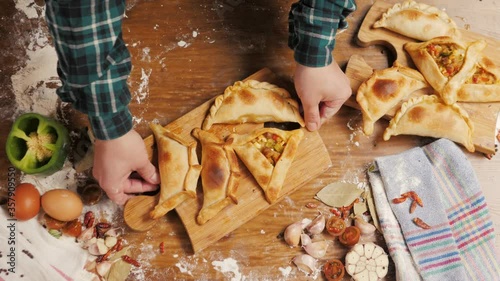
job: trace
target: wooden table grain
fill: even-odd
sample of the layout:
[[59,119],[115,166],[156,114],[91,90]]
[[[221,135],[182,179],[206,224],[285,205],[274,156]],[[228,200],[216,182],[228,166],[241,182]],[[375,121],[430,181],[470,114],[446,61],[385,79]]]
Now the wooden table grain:
[[[151,133],[147,123],[156,119],[163,124],[173,121],[220,93],[235,81],[240,80],[265,67],[269,68],[290,84],[294,67],[292,51],[287,48],[287,24],[289,8],[293,0],[189,0],[179,1],[157,0],[129,0],[122,33],[132,55],[133,68],[128,82],[133,96],[130,107],[135,117],[135,128],[145,137]],[[151,230],[143,233],[127,231],[125,238],[132,247],[132,253],[143,265],[129,276],[129,280],[323,280],[321,275],[307,277],[291,264],[291,258],[302,251],[297,248],[288,248],[278,236],[285,226],[305,217],[313,218],[319,210],[304,207],[323,186],[336,181],[366,184],[365,168],[375,157],[397,153],[430,142],[427,138],[404,136],[392,138],[389,142],[382,141],[381,132],[388,123],[378,122],[373,136],[367,137],[361,131],[361,112],[344,106],[337,115],[326,123],[319,131],[334,164],[326,172],[211,246],[196,254],[192,252],[189,239],[176,213],[170,213]],[[0,46],[3,51],[0,57],[0,111],[5,122],[0,126],[0,153],[5,156],[5,141],[14,113],[13,89],[9,77],[21,66],[28,62],[23,53],[29,42],[17,40],[44,20],[25,19],[12,2],[30,2],[9,0],[0,3]],[[493,0],[425,1],[445,10],[463,28],[500,39],[500,3]],[[374,68],[387,68],[392,59],[388,49],[378,46],[364,48],[355,44],[355,34],[373,1],[357,0],[358,10],[348,18],[350,28],[338,36],[334,56],[343,68],[351,56],[358,53]],[[500,186],[500,159],[498,155],[490,160],[480,154],[466,153],[475,170],[488,204],[496,230],[496,247],[500,250],[500,198],[497,191]],[[70,126],[76,128],[86,125],[85,116],[65,107]],[[346,252],[345,248],[333,243],[325,258],[343,258]],[[368,239],[385,246],[382,235]],[[394,280],[394,266],[391,264],[390,273],[384,280]],[[160,254],[158,249],[160,242],[165,242],[166,253]],[[0,177],[1,187],[7,180],[5,168]],[[8,161],[2,155],[0,167],[8,167]],[[320,210],[327,212],[327,206],[320,206]],[[123,224],[122,218],[118,217],[116,223]],[[40,0],[31,5],[43,5]],[[232,261],[238,266],[231,269]]]

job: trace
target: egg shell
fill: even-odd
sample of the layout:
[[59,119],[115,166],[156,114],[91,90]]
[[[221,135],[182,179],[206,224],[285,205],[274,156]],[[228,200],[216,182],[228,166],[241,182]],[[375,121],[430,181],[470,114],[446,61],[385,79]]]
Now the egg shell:
[[[13,198],[13,202],[15,211],[15,215],[16,219],[23,221],[24,220],[28,220],[36,216],[40,209],[40,193],[33,184],[27,183],[21,183],[16,187]],[[11,205],[9,202],[9,208]]]
[[81,215],[83,208],[83,204],[81,199],[76,193],[66,189],[54,189],[43,193],[41,200],[41,204],[44,211],[50,216],[55,219],[62,221],[69,221],[73,220],[77,218]]

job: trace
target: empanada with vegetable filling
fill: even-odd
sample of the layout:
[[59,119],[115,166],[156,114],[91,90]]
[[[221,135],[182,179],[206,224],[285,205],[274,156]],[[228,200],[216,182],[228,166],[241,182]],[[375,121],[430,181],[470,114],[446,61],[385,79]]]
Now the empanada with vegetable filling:
[[202,150],[201,165],[202,163],[201,178],[203,193],[203,205],[197,217],[197,224],[203,224],[215,216],[223,209],[231,204],[237,204],[236,192],[239,184],[240,173],[238,160],[231,146],[227,144],[211,132],[195,128],[192,132],[193,136],[199,140],[201,144]]
[[404,135],[414,135],[438,138],[445,138],[461,144],[470,152],[474,152],[475,148],[472,140],[473,130],[473,124],[466,111],[461,108],[456,104],[449,105],[445,104],[435,95],[424,95],[419,97],[411,99],[403,104],[392,120],[384,132],[383,139],[387,141],[391,136]]
[[357,92],[356,99],[361,108],[363,116],[363,130],[366,135],[370,135],[373,133],[374,123],[386,114],[412,93],[417,90],[425,88],[429,86],[424,77],[416,70],[400,65],[396,62],[392,67],[380,70],[375,70],[371,76],[367,80],[362,83]]
[[261,82],[254,80],[238,81],[227,88],[222,95],[217,96],[204,121],[202,127],[203,130],[207,130],[214,124],[220,123],[227,124],[253,123],[276,122],[294,122],[299,123],[302,127],[305,125],[302,117],[299,112],[297,100],[292,99],[288,91],[275,85],[265,82]]
[[157,219],[176,207],[187,199],[192,198],[196,198],[196,188],[201,169],[196,153],[196,142],[187,142],[175,134],[158,124],[152,123],[149,125],[153,132],[157,146],[158,152],[158,164],[161,182],[160,185],[160,191],[159,202],[150,213],[151,218]]
[[236,153],[264,191],[267,201],[272,204],[278,199],[285,179],[304,134],[302,129],[298,129],[290,131],[281,130],[276,128],[262,128],[252,133],[243,135],[237,134],[231,134],[228,138],[228,142],[232,142],[232,145]]
[[433,6],[422,3],[418,3],[414,1],[404,1],[406,2],[396,4],[385,12],[379,20],[374,23],[373,27],[378,28],[382,27],[405,36],[419,40],[426,41],[436,37],[444,36],[448,36],[456,38],[460,38],[460,33],[454,21],[444,12]]
[[454,104],[457,100],[457,92],[462,85],[473,70],[477,62],[482,56],[481,52],[486,46],[485,40],[478,40],[465,45],[449,37],[438,37],[426,42],[419,43],[409,42],[404,45],[404,49],[408,52],[417,67],[428,82],[439,94],[446,104]]
[[483,56],[476,64],[464,83],[461,86],[457,93],[457,101],[470,102],[496,102],[500,101],[500,68],[489,59]]

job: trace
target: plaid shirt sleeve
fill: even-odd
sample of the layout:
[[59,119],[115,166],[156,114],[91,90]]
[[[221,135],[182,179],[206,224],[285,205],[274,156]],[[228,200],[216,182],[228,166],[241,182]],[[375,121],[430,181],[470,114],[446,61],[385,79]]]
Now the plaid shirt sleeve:
[[122,21],[126,7],[125,0],[46,0],[46,19],[58,57],[58,63],[57,70],[63,85],[56,92],[63,101],[72,103],[75,109],[87,114],[95,136],[99,139],[113,139],[123,135],[132,129],[132,116],[128,107],[131,97],[126,81],[130,73],[131,67],[131,59],[122,37]]
[[335,38],[338,30],[347,28],[347,24],[346,17],[351,13],[357,9],[354,0],[300,0],[292,5],[289,15],[289,39],[288,44],[290,48],[294,50],[294,59],[300,64],[311,67],[320,67],[328,65],[332,62],[332,52],[335,45]]

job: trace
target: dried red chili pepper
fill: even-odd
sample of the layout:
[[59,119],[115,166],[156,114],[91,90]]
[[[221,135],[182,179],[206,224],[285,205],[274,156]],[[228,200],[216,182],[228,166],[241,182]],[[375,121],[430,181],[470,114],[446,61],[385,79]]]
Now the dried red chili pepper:
[[122,260],[137,267],[140,267],[140,263],[136,260],[127,255],[124,255],[120,258],[122,258]]
[[159,245],[159,249],[161,254],[163,254],[165,252],[164,247],[164,242],[161,242]]
[[331,208],[333,209],[330,209],[330,211],[334,216],[341,217],[341,214],[339,210],[335,208]]
[[122,242],[122,238],[118,238],[117,241],[117,242],[113,247],[117,252],[121,250],[123,247]]
[[415,210],[417,206],[417,201],[413,201],[411,205],[410,204],[410,208],[409,213],[413,213]]
[[395,204],[399,204],[405,202],[407,199],[407,197],[398,197],[400,198],[396,198],[392,199],[392,202]]
[[305,207],[311,209],[317,208],[318,206],[317,204],[310,202],[306,204]]
[[418,218],[414,218],[413,221],[418,227],[425,229],[429,229],[432,227],[430,226],[421,219],[417,217]]
[[92,227],[94,223],[95,219],[94,213],[91,211],[89,211],[85,213],[84,220],[84,226],[87,228]]

